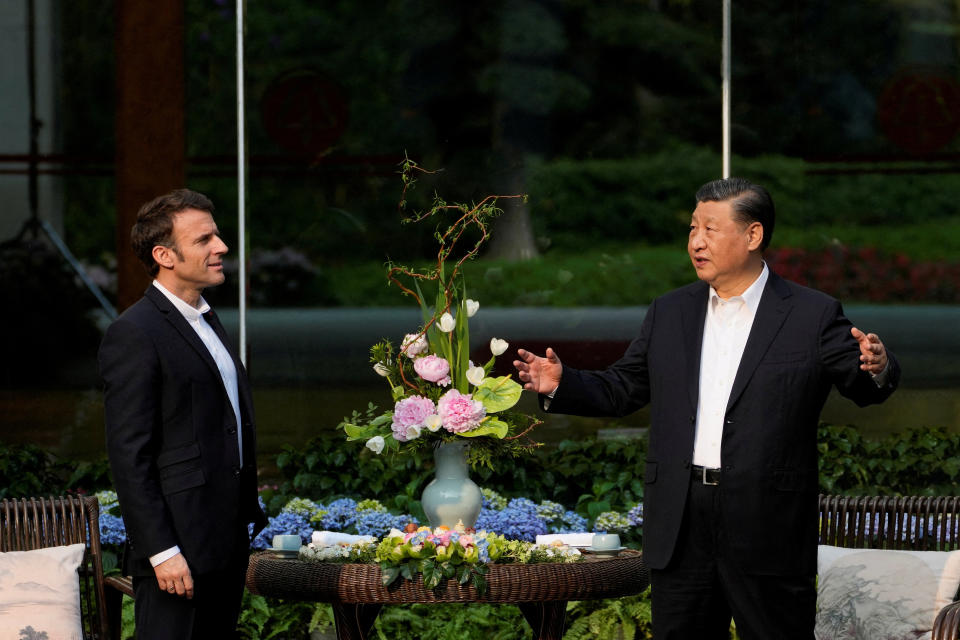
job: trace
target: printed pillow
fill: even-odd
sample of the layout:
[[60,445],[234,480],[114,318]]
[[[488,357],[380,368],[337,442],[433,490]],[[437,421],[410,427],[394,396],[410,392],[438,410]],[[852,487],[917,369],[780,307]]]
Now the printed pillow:
[[941,609],[954,600],[960,586],[960,551],[945,552],[851,549],[820,545],[818,555],[818,572],[817,617],[815,634],[816,640],[873,640],[880,638],[890,640],[930,638],[935,617]]
[[51,640],[82,640],[79,585],[77,570],[82,561],[85,545],[78,544],[27,551],[0,552],[0,638],[10,639],[45,637]]

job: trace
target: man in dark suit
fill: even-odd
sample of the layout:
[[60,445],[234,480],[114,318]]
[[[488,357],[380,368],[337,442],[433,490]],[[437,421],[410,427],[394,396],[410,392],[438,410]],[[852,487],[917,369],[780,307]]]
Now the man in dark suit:
[[227,251],[212,217],[213,205],[204,195],[182,188],[143,205],[131,234],[135,252],[155,279],[142,299],[125,311],[107,330],[99,351],[100,372],[105,384],[106,441],[113,476],[128,537],[124,570],[133,575],[137,639],[231,638],[235,636],[251,539],[247,523],[254,523],[254,536],[267,522],[258,502],[253,408],[247,376],[220,323],[201,295],[203,289],[224,282],[222,257]]
[[813,639],[818,515],[818,465],[816,436],[820,412],[832,386],[861,406],[886,400],[898,384],[900,367],[875,334],[863,334],[846,319],[838,302],[826,295],[784,280],[768,269],[762,257],[774,228],[774,204],[764,188],[737,178],[709,182],[698,191],[687,250],[700,281],[657,298],[648,308],[639,335],[619,361],[602,371],[582,371],[563,366],[551,348],[543,358],[520,349],[515,364],[525,388],[539,392],[547,411],[590,416],[623,416],[650,403],[651,412],[644,506],[644,556],[651,570],[653,630],[656,640],[727,639],[731,615],[742,640]]

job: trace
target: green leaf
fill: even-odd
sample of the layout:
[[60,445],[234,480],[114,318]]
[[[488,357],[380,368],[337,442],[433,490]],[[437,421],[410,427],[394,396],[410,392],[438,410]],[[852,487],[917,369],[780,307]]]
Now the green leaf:
[[471,438],[481,436],[492,435],[502,440],[509,433],[509,425],[502,421],[492,418],[487,418],[477,427],[469,431],[458,433],[459,436]]
[[342,423],[342,427],[347,435],[347,440],[365,440],[379,434],[380,430],[376,427],[371,425],[357,425],[346,423]]
[[400,575],[400,567],[394,566],[389,566],[385,567],[381,564],[382,585],[385,587],[388,586],[396,580]]
[[482,402],[487,412],[492,413],[503,411],[512,407],[519,401],[523,388],[509,376],[485,378],[473,393],[473,398]]

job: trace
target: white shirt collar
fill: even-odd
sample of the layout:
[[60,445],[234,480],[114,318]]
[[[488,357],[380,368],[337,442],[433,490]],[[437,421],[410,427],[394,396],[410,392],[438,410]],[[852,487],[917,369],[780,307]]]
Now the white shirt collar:
[[[755,313],[758,307],[767,281],[769,276],[769,269],[764,261],[761,272],[755,281],[739,296],[735,296],[730,299],[733,300],[738,298],[742,299],[745,304],[749,309],[751,313]],[[711,305],[717,304],[721,299],[714,288],[710,286],[710,295]]]
[[211,309],[208,303],[201,296],[199,300],[199,307],[194,307],[171,292],[155,279],[152,284],[167,297],[187,320],[191,322],[199,321],[200,317]]

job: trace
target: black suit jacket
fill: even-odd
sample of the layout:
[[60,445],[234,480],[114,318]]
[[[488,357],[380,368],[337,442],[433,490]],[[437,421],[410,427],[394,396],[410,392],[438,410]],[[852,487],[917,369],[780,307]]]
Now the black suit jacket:
[[[901,370],[890,352],[888,383],[880,389],[868,373],[859,370],[859,345],[850,333],[851,324],[834,298],[784,280],[770,272],[728,401],[721,445],[722,469],[721,496],[723,517],[730,553],[750,573],[777,575],[815,574],[816,566],[818,510],[818,459],[816,437],[820,413],[832,385],[861,406],[884,401],[897,386]],[[591,416],[623,416],[650,403],[651,416],[644,502],[644,556],[650,568],[661,569],[669,563],[678,536],[690,480],[699,390],[700,359],[709,285],[700,281],[657,298],[648,309],[639,335],[620,360],[604,371],[581,371],[566,367],[548,411]]]
[[201,339],[172,303],[152,284],[143,298],[122,314],[107,330],[99,351],[99,369],[105,385],[106,446],[128,536],[125,571],[134,575],[153,575],[148,557],[178,544],[194,575],[224,569],[247,554],[237,529],[253,522],[257,532],[265,526],[266,519],[258,504],[253,406],[246,373],[214,313],[209,321],[234,360],[237,372],[244,460],[239,459],[236,418],[216,364]]

